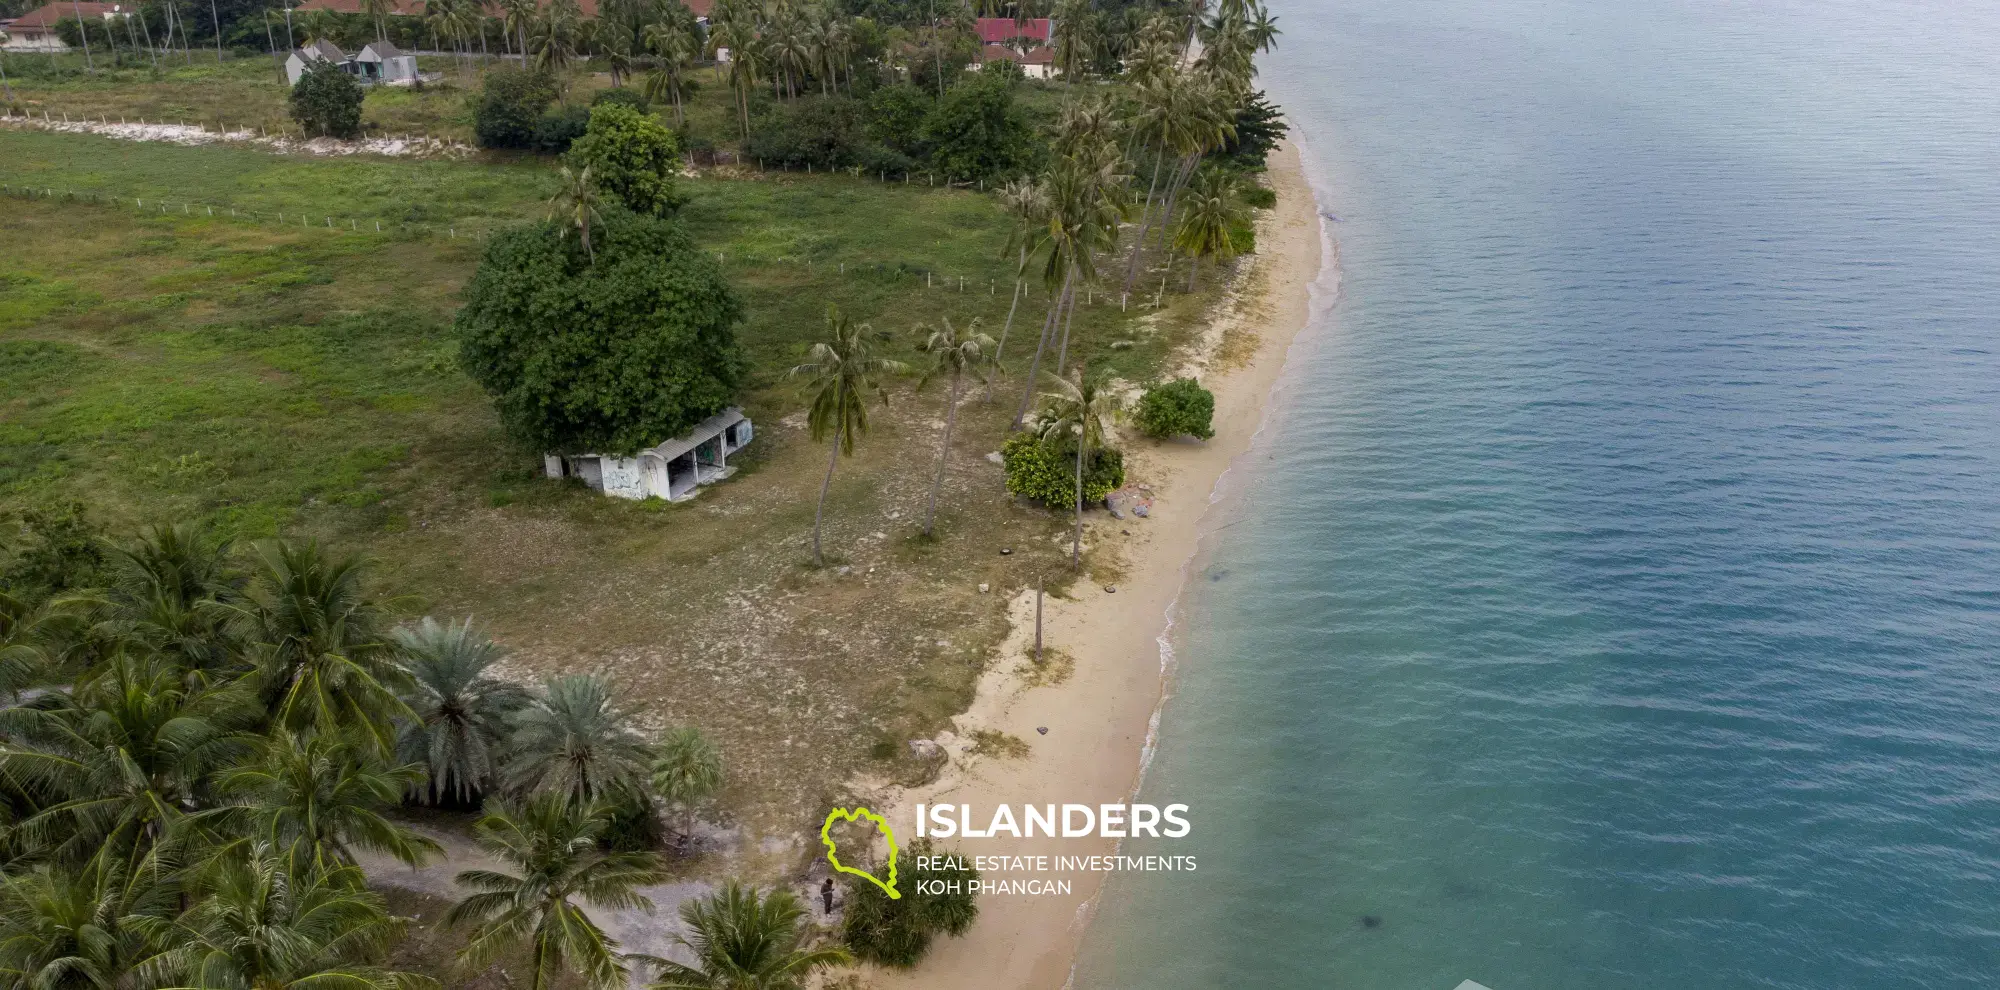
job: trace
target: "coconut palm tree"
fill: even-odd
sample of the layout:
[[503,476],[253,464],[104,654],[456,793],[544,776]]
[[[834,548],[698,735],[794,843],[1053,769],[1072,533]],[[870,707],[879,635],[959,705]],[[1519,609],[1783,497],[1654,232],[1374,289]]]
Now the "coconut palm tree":
[[190,688],[178,669],[155,658],[120,652],[72,691],[47,695],[36,704],[0,710],[0,779],[14,792],[44,796],[42,807],[13,825],[24,845],[62,863],[109,856],[139,866],[174,831],[205,785],[207,773],[249,750],[240,732],[255,723],[258,712],[251,695],[234,687]]
[[527,693],[511,683],[488,675],[487,670],[504,656],[504,649],[474,631],[469,620],[444,625],[427,616],[416,627],[397,630],[394,636],[413,679],[403,696],[413,715],[399,726],[395,753],[400,762],[425,766],[427,779],[414,793],[430,804],[448,799],[468,804],[496,782],[508,730],[508,718],[531,703]]
[[904,364],[875,354],[876,334],[868,324],[854,324],[830,304],[826,314],[826,338],[810,347],[806,361],[790,370],[791,377],[809,376],[812,395],[808,413],[808,431],[814,443],[831,438],[831,450],[816,509],[813,534],[814,566],[824,566],[821,539],[824,506],[834,470],[841,455],[852,456],[856,439],[868,431],[866,392],[874,391],[886,406],[888,398],[880,380],[883,375],[903,372]]
[[594,219],[602,220],[597,208],[599,196],[588,165],[576,170],[565,164],[560,169],[558,190],[549,202],[550,207],[549,220],[554,221],[560,217],[563,223],[562,235],[565,240],[570,229],[577,230],[590,263],[594,264],[594,252],[591,239],[591,224]]
[[683,838],[691,838],[696,807],[719,790],[723,782],[723,768],[720,754],[712,741],[696,726],[688,725],[669,730],[659,742],[651,776],[654,792],[667,803],[680,806],[683,813]]
[[1130,177],[1124,169],[1126,163],[1113,142],[1100,140],[1080,149],[1078,155],[1061,159],[1047,178],[1051,206],[1046,227],[1038,232],[1035,253],[1046,249],[1043,277],[1053,296],[1013,424],[1018,429],[1026,417],[1041,367],[1042,356],[1060,326],[1061,342],[1057,362],[1058,374],[1064,369],[1077,288],[1096,277],[1095,256],[1115,246]]
[[211,686],[244,673],[243,646],[233,627],[243,601],[239,580],[228,564],[229,542],[215,539],[194,523],[150,528],[131,545],[116,548],[115,557],[121,576],[108,597],[118,631],[180,666],[194,685]]
[[255,843],[284,856],[292,873],[319,871],[355,864],[355,852],[362,850],[386,854],[414,867],[440,849],[435,842],[385,818],[380,809],[392,807],[424,778],[422,768],[414,764],[384,766],[369,743],[356,743],[332,734],[300,735],[280,729],[262,742],[253,760],[218,775],[215,791],[231,803],[195,814],[196,820],[220,834]]
[[646,26],[645,33],[648,47],[657,58],[655,70],[650,74],[645,89],[645,96],[656,103],[669,98],[674,108],[676,128],[685,125],[683,101],[686,89],[686,74],[698,51],[693,25],[684,17],[671,14],[666,19]]
[[396,0],[361,0],[360,5],[361,12],[371,20],[377,29],[377,42],[386,42],[386,18],[395,13]]
[[645,739],[631,727],[629,713],[615,703],[612,683],[597,675],[579,674],[554,677],[546,682],[541,697],[512,717],[513,745],[504,775],[508,788],[515,793],[553,794],[578,805],[604,800],[628,791],[647,776],[654,756]]
[[476,929],[459,957],[462,964],[475,968],[527,940],[532,947],[532,989],[545,990],[564,968],[579,973],[590,987],[605,990],[625,987],[627,970],[616,951],[618,943],[588,918],[578,901],[602,908],[651,910],[651,902],[636,889],[663,879],[657,856],[648,853],[602,853],[596,844],[610,822],[609,808],[598,803],[576,804],[557,794],[542,794],[520,805],[498,801],[477,825],[480,847],[515,871],[472,870],[459,873],[457,883],[474,891],[450,910],[448,924],[473,923]]
[[535,23],[539,10],[538,0],[499,0],[504,17],[503,27],[514,38],[516,51],[522,58],[524,67],[528,63],[529,47],[529,28]]
[[682,904],[681,915],[688,933],[675,936],[676,943],[687,948],[697,961],[691,966],[665,960],[651,960],[660,970],[660,978],[650,985],[650,990],[799,990],[814,970],[851,961],[844,949],[803,949],[805,909],[791,892],[781,889],[764,893],[731,880],[712,895]]
[[60,990],[136,986],[133,973],[155,956],[160,948],[156,936],[173,902],[170,885],[148,882],[132,883],[121,863],[101,860],[74,871],[46,865],[24,871],[0,873],[0,986]]
[[931,333],[921,348],[930,358],[930,365],[918,383],[919,390],[935,376],[949,379],[945,424],[937,467],[928,500],[923,531],[925,538],[932,535],[936,507],[948,460],[963,378],[967,373],[986,381],[996,347],[992,338],[975,330],[979,322],[975,319],[962,335],[947,318],[941,321],[942,328]]
[[1080,547],[1082,526],[1084,465],[1093,447],[1103,448],[1108,424],[1118,413],[1117,399],[1101,376],[1090,376],[1080,366],[1073,378],[1049,376],[1049,389],[1043,393],[1044,402],[1038,427],[1039,437],[1046,443],[1074,440],[1076,447],[1075,502],[1075,523],[1073,539],[1073,567],[1081,569]]
[[360,585],[364,568],[358,558],[329,558],[314,541],[301,544],[276,542],[261,549],[256,593],[249,604],[237,610],[252,628],[250,650],[259,684],[274,721],[297,732],[312,728],[331,732],[363,730],[387,753],[392,741],[392,718],[408,714],[396,692],[408,679],[386,635],[387,614],[382,605],[365,595]]
[[727,50],[729,57],[729,82],[736,94],[742,135],[746,140],[749,135],[749,121],[748,106],[750,89],[755,86],[760,57],[758,36],[752,13],[732,2],[718,2],[712,10],[708,33],[708,55],[715,58],[720,50]]
[[565,76],[568,66],[578,53],[578,30],[583,17],[576,0],[552,0],[545,12],[534,21],[535,35],[532,40],[535,67],[560,78]]
[[[1032,178],[1023,176],[1009,182],[1000,190],[1000,201],[1016,221],[1003,253],[1010,251],[1016,255],[1013,291],[1007,318],[993,358],[996,368],[1004,356],[1004,349],[1025,283],[1024,279],[1029,249],[1034,240],[1037,228],[1046,223],[1050,203],[1045,188]],[[991,377],[987,384],[987,399],[991,399]]]
[[1244,222],[1245,213],[1238,200],[1237,184],[1230,174],[1220,169],[1210,168],[1200,173],[1191,185],[1188,206],[1175,233],[1175,247],[1191,259],[1188,292],[1194,290],[1201,260],[1206,257],[1228,260],[1237,254],[1233,230]]
[[337,987],[358,990],[428,990],[438,985],[425,977],[359,962],[382,953],[402,935],[403,922],[389,914],[381,896],[367,889],[360,869],[350,866],[294,872],[283,852],[261,844],[241,844],[227,848],[193,877],[192,906],[165,937],[175,946],[143,967],[141,985],[164,987],[241,988],[248,990],[312,990]]

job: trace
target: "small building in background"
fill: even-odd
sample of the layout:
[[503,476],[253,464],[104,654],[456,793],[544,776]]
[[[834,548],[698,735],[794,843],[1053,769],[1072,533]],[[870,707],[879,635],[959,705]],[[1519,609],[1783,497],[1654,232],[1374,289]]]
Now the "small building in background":
[[317,39],[291,52],[285,60],[284,65],[289,85],[295,86],[313,64],[322,62],[334,65],[351,74],[355,72],[351,57],[347,55],[336,45],[325,39]]
[[49,3],[2,25],[8,36],[4,48],[9,51],[63,52],[70,49],[55,29],[60,20],[129,18],[138,9],[133,3],[66,2]]
[[718,481],[734,473],[726,458],[746,446],[754,436],[752,421],[734,406],[704,420],[684,435],[627,457],[594,454],[544,454],[545,476],[552,478],[573,477],[606,494],[634,500],[655,497],[677,502],[694,497],[699,486]]
[[376,82],[392,85],[410,85],[420,78],[415,56],[403,52],[390,42],[376,41],[365,46],[353,58],[353,62],[364,82]]
[[981,43],[980,57],[972,68],[980,68],[992,62],[1005,61],[1017,63],[1028,78],[1046,79],[1053,75],[1054,20],[1047,18],[1033,18],[1021,20],[1003,17],[983,17],[977,19],[975,27]]

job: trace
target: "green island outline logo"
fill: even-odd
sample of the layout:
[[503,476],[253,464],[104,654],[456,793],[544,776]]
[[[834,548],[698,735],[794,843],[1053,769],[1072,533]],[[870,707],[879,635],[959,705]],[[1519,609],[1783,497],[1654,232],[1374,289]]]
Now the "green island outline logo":
[[[835,808],[829,812],[822,826],[821,837],[830,864],[835,871],[862,877],[877,885],[892,899],[900,899],[900,894],[896,888],[898,849],[892,830],[885,818],[865,807],[857,807],[853,809]],[[853,822],[862,819],[870,821],[881,831],[888,843],[888,879],[886,883],[867,871],[843,865],[837,856],[836,843],[829,832],[838,819]]]

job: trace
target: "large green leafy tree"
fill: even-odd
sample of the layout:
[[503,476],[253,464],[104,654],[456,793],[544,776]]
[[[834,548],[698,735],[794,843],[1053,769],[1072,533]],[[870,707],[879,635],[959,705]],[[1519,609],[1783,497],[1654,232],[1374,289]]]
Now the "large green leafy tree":
[[1015,103],[1012,89],[1001,79],[978,79],[952,88],[925,119],[922,132],[934,165],[947,177],[958,180],[1005,178],[1032,171],[1046,152],[1020,108]]
[[546,450],[619,454],[662,443],[729,405],[742,381],[744,365],[733,330],[743,308],[713,259],[697,251],[686,234],[670,222],[609,209],[593,230],[594,249],[588,254],[555,223],[518,228],[495,238],[466,292],[467,303],[458,316],[462,365],[494,397],[505,425],[520,439]]
[[346,138],[355,136],[360,132],[361,110],[364,95],[360,84],[350,75],[328,62],[314,62],[293,87],[289,100],[290,116],[310,135]]
[[587,168],[597,187],[635,213],[664,217],[685,202],[674,181],[679,152],[672,132],[649,115],[621,103],[603,102],[593,106],[585,135],[573,143],[568,154],[573,167]]
[[[532,146],[537,125],[544,111],[557,97],[557,86],[546,73],[531,70],[503,69],[489,73],[480,95],[475,118],[475,135],[480,146],[492,148],[526,148]],[[510,20],[519,12],[509,12]]]

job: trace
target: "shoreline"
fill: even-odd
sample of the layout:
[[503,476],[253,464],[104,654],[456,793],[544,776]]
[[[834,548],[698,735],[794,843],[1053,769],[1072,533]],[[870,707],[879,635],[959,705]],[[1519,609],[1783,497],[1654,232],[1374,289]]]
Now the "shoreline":
[[[1151,516],[1120,520],[1101,515],[1086,522],[1086,541],[1106,540],[1124,568],[1114,593],[1095,581],[1076,582],[1073,598],[1047,598],[1044,619],[1046,646],[1075,658],[1075,670],[1058,684],[1036,685],[1021,677],[1033,649],[1035,597],[1031,588],[1010,601],[1011,631],[946,745],[954,758],[936,782],[895,793],[884,809],[893,823],[908,823],[918,803],[1001,804],[1118,803],[1135,796],[1151,757],[1161,709],[1167,696],[1181,590],[1217,507],[1227,501],[1223,481],[1262,433],[1293,342],[1309,320],[1324,258],[1319,212],[1294,139],[1274,150],[1267,173],[1278,203],[1257,222],[1257,254],[1178,373],[1196,375],[1215,395],[1214,438],[1201,444],[1127,439],[1128,478],[1151,486]],[[1065,986],[1106,874],[1048,874],[1074,880],[1068,893],[1034,896],[991,894],[979,898],[979,919],[964,937],[939,939],[923,963],[908,972],[869,970],[877,987],[1059,988]],[[1117,851],[1115,838],[1036,839],[943,840],[967,855],[1104,855]],[[1003,731],[1029,744],[1029,756],[1015,759],[970,755],[973,732]]]

